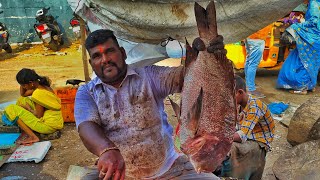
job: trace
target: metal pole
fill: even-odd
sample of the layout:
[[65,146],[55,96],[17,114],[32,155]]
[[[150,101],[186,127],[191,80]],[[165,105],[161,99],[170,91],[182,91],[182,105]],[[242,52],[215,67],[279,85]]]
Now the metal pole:
[[87,82],[91,80],[89,76],[88,63],[87,53],[86,50],[85,46],[86,32],[86,28],[84,20],[79,16],[78,17],[80,20],[80,28],[81,38],[80,42],[82,47],[82,57],[84,70],[85,80]]

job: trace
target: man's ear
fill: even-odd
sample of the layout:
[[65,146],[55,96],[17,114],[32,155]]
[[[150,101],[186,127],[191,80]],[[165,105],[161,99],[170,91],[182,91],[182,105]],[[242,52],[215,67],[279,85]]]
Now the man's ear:
[[243,94],[245,94],[245,91],[243,89],[239,89],[238,92],[238,93],[242,95]]
[[124,60],[128,59],[127,58],[126,52],[124,48],[122,47],[120,47],[120,50],[122,54]]

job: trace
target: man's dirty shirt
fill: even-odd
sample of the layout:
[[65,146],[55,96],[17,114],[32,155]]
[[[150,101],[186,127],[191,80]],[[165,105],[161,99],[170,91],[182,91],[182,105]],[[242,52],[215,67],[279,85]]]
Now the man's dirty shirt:
[[141,178],[145,177],[154,178],[164,174],[171,166],[179,154],[175,152],[173,140],[172,136],[173,132],[172,126],[168,123],[163,102],[168,95],[174,93],[181,92],[183,81],[183,67],[171,67],[149,66],[141,68],[133,68],[128,65],[127,75],[118,89],[104,83],[97,77],[85,85],[79,87],[76,97],[74,113],[77,127],[84,121],[92,121],[98,124],[103,128],[106,135],[120,150],[124,158],[126,165],[126,177]]

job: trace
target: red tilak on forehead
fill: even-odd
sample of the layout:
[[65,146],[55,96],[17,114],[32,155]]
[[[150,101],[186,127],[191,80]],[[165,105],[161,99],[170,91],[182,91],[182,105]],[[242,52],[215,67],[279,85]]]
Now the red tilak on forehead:
[[100,46],[98,47],[101,54],[102,52],[103,54],[103,50],[102,45],[98,45]]

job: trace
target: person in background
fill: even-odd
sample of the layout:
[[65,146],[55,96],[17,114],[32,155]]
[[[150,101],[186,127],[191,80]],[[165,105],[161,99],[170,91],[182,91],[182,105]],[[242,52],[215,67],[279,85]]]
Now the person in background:
[[[97,164],[97,169],[83,177],[82,179],[100,178],[106,180],[111,178],[116,180],[121,179],[169,179],[173,178],[182,179],[218,179],[213,173],[197,173],[192,166],[187,157],[176,152],[174,148],[173,136],[173,129],[167,120],[167,116],[164,110],[164,99],[171,94],[181,92],[184,78],[183,66],[175,67],[147,66],[145,67],[134,68],[126,64],[126,53],[124,48],[120,47],[112,31],[104,29],[100,29],[89,34],[85,44],[90,56],[89,62],[97,76],[87,84],[82,86],[78,89],[75,101],[75,118],[78,131],[81,139],[86,148],[91,152],[99,157]],[[218,36],[210,45],[206,50],[212,53],[225,53],[222,36]]]
[[17,81],[20,85],[20,93],[21,97],[17,101],[16,105],[13,104],[6,107],[2,116],[2,120],[4,124],[9,126],[17,124],[22,130],[26,134],[26,138],[21,140],[19,144],[29,145],[40,140],[33,131],[43,134],[49,134],[53,133],[58,130],[62,129],[64,125],[61,109],[61,102],[60,98],[55,95],[52,88],[50,86],[50,81],[47,77],[39,76],[35,71],[31,69],[23,68],[17,73],[16,78]]
[[256,39],[246,38],[245,40],[246,54],[246,58],[244,70],[245,74],[245,78],[248,90],[248,93],[255,96],[259,98],[265,98],[264,94],[263,94],[256,90],[256,86],[255,82],[256,72],[259,64],[262,59],[265,46],[265,41],[261,39]]
[[270,143],[274,140],[275,123],[270,111],[267,106],[262,101],[247,94],[245,81],[240,76],[236,75],[235,77],[236,87],[236,102],[239,107],[238,110],[239,113],[238,118],[239,120],[236,127],[237,131],[234,135],[234,141],[229,155],[223,163],[221,176],[228,177],[239,178],[247,180],[260,180],[262,176],[265,164],[266,153],[271,149]]
[[290,34],[290,38],[287,39],[293,39],[293,40],[296,46],[289,54],[282,66],[278,76],[276,88],[280,88],[287,89],[292,93],[303,94],[307,94],[308,91],[314,91],[317,83],[317,79],[319,71],[320,65],[320,9],[319,11],[320,4],[320,0],[310,0],[309,2],[307,11],[305,15],[305,21],[301,23],[295,23],[290,26],[286,29],[284,34]]

